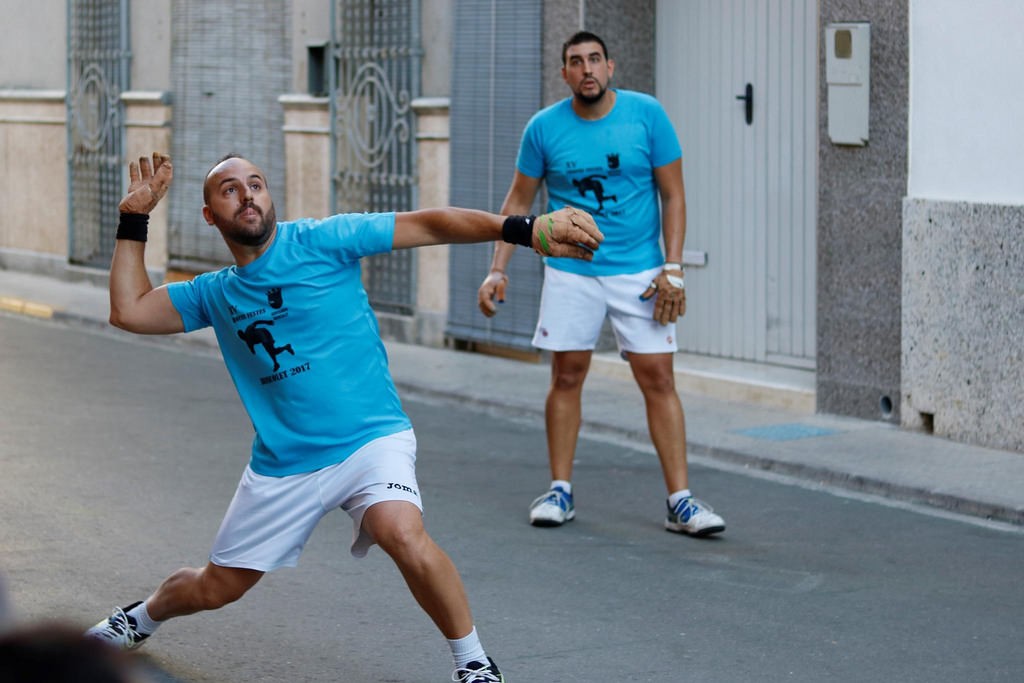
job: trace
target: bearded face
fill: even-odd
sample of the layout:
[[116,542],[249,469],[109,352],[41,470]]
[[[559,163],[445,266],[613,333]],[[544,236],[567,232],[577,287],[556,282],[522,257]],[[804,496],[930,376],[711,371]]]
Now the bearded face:
[[204,188],[205,201],[204,216],[208,223],[217,226],[227,243],[248,247],[258,247],[266,243],[273,234],[276,224],[276,212],[262,171],[252,163],[240,157],[232,157],[220,163],[208,174]]
[[572,91],[575,98],[589,105],[601,101],[608,89],[614,69],[614,63],[607,59],[601,44],[594,42],[584,42],[567,48],[565,58],[565,65],[562,70],[563,78]]
[[225,239],[250,247],[256,247],[265,243],[273,233],[276,222],[276,212],[272,201],[266,210],[252,202],[248,202],[237,209],[233,215],[223,215],[215,209],[211,208],[214,223]]

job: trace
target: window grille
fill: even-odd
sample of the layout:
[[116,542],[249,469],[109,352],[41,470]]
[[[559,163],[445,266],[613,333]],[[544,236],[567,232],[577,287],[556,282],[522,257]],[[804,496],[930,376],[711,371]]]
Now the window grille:
[[120,93],[128,88],[130,62],[127,0],[67,0],[68,83],[66,100],[69,216],[69,257],[72,262],[106,268],[112,257],[118,220],[118,204],[124,192],[123,171],[124,108]]

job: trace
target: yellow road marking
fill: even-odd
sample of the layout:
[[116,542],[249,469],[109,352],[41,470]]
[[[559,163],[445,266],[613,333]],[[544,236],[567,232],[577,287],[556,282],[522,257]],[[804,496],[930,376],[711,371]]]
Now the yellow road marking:
[[5,310],[11,312],[35,317],[48,319],[53,317],[54,311],[53,307],[45,304],[33,302],[14,297],[0,296],[0,310]]

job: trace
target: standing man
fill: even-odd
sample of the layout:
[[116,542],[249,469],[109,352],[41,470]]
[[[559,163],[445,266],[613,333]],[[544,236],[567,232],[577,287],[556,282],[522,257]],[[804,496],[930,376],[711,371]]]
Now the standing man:
[[[461,683],[505,681],[478,639],[461,579],[453,563],[425,531],[414,467],[416,440],[389,373],[376,319],[360,282],[359,258],[372,254],[433,244],[511,239],[547,254],[590,259],[602,236],[587,214],[568,209],[548,214],[529,226],[524,219],[455,208],[379,214],[353,214],[278,223],[264,172],[248,160],[230,154],[214,166],[205,178],[203,217],[221,232],[236,265],[188,281],[152,288],[143,265],[148,217],[168,188],[173,174],[168,156],[155,154],[130,165],[130,188],[120,205],[121,217],[110,273],[111,324],[139,334],[172,334],[213,326],[226,364],[255,429],[251,457],[217,535],[206,567],[178,569],[144,600],[116,610],[87,633],[125,649],[139,647],[166,619],[219,608],[240,598],[268,571],[294,565],[320,517],[339,507],[353,518],[352,555],[362,557],[376,543],[395,561],[413,595],[450,644],[456,668],[452,679]],[[265,327],[252,328],[261,319],[274,328]]]
[[[535,113],[524,131],[513,181],[501,210],[508,213],[527,213],[543,180],[547,186],[550,209],[574,204],[590,210],[607,239],[592,261],[584,263],[561,258],[546,258],[540,310],[533,345],[552,352],[552,378],[545,409],[551,481],[550,490],[530,503],[529,520],[535,526],[558,526],[575,517],[571,476],[581,417],[581,392],[605,316],[609,315],[620,351],[625,355],[644,398],[650,435],[660,461],[668,493],[665,529],[701,537],[725,530],[724,520],[691,494],[688,481],[684,412],[674,384],[675,322],[686,310],[682,257],[686,219],[680,144],[665,112],[654,98],[640,93],[608,88],[615,70],[601,37],[581,30],[563,44],[561,73],[573,96]],[[494,316],[509,281],[505,270],[515,246],[498,244],[489,273],[478,290],[478,304],[484,315]],[[666,254],[663,258],[659,237],[663,238]]]

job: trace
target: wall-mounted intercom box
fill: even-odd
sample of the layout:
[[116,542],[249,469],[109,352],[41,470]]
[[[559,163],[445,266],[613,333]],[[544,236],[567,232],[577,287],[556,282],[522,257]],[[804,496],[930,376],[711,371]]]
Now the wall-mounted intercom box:
[[826,26],[826,67],[828,134],[831,141],[836,144],[865,146],[868,142],[869,134],[870,48],[870,24],[865,22],[848,22],[844,23],[831,23]]

